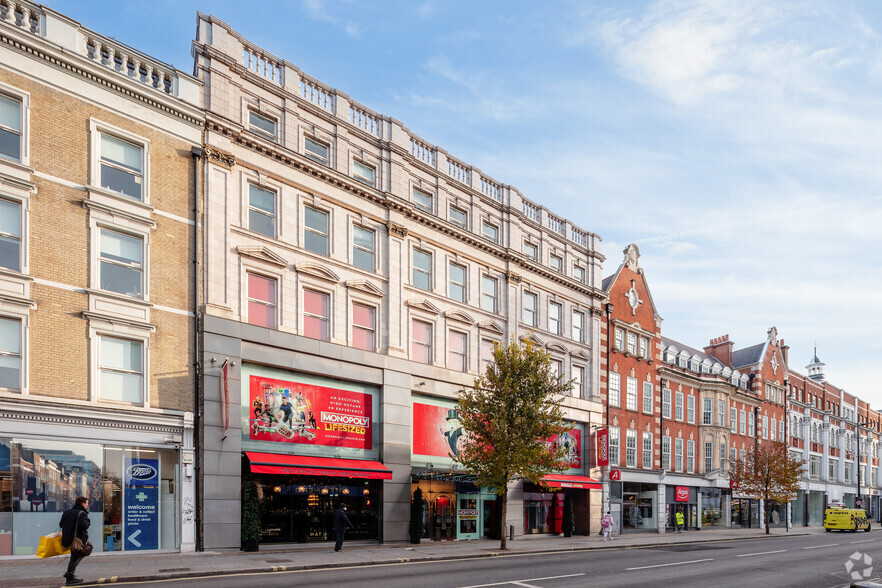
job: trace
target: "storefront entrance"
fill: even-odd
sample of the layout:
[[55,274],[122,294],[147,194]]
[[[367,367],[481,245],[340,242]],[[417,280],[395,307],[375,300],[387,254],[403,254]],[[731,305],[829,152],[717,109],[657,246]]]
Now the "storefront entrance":
[[623,482],[622,511],[622,530],[657,530],[657,512],[656,505],[658,494],[658,486],[654,484],[647,484]]
[[256,474],[251,476],[256,484],[261,507],[261,543],[277,543],[334,541],[335,537],[332,527],[333,513],[341,502],[348,506],[347,515],[354,527],[346,532],[346,539],[379,539],[379,510],[381,481],[331,477],[286,476],[271,474]]
[[478,507],[480,499],[478,494],[457,494],[457,527],[456,540],[462,540],[477,539],[481,536],[479,515],[479,511]]
[[731,505],[731,525],[735,527],[739,526],[743,528],[759,528],[759,502],[751,499],[745,499],[733,498]]

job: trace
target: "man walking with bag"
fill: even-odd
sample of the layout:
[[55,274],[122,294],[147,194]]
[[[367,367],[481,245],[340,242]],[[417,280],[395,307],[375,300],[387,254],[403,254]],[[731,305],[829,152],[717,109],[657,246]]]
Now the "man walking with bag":
[[347,505],[341,503],[333,515],[332,522],[333,529],[336,535],[335,552],[341,551],[345,535],[346,527],[354,528],[346,514]]
[[64,576],[68,586],[82,583],[84,581],[75,576],[75,570],[82,559],[91,553],[92,546],[88,541],[88,529],[90,525],[90,520],[88,514],[88,499],[81,496],[76,499],[74,507],[63,512],[60,523],[62,532],[61,545],[72,550],[67,570]]
[[603,542],[612,541],[611,533],[613,520],[609,511],[601,518],[601,527],[603,534]]

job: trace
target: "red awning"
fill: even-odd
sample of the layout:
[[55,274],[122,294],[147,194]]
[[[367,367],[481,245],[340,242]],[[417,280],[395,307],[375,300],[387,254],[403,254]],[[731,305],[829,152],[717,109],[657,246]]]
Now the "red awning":
[[542,481],[546,486],[560,488],[602,489],[602,483],[585,476],[567,475],[552,474],[542,478]]
[[367,479],[392,479],[392,472],[379,461],[327,458],[253,452],[245,452],[249,460],[252,473],[264,473],[271,474],[328,476]]

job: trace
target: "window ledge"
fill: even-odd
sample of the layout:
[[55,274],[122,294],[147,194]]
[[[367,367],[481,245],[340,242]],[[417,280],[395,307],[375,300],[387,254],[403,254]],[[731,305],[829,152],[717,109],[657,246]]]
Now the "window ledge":
[[32,181],[31,177],[35,170],[31,166],[4,158],[0,157],[0,176],[4,176],[5,183],[10,180],[13,185],[28,191],[34,191],[36,187]]
[[144,203],[114,192],[92,185],[87,185],[86,190],[89,198],[84,199],[83,204],[87,209],[101,211],[115,215],[121,215],[132,221],[155,228],[156,224],[152,217],[154,207]]

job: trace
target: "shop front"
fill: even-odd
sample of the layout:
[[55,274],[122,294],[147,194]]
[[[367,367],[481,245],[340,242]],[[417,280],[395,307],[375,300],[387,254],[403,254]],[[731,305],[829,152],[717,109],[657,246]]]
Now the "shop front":
[[698,497],[698,487],[679,485],[666,485],[666,507],[665,511],[666,521],[666,526],[672,529],[676,529],[676,513],[681,512],[684,517],[684,525],[686,529],[699,528]]
[[701,502],[701,527],[725,527],[729,525],[729,518],[731,515],[731,492],[729,489],[717,488],[700,488]]
[[347,515],[355,528],[347,531],[347,539],[380,540],[383,480],[392,479],[392,472],[376,459],[376,429],[373,416],[377,413],[378,390],[366,386],[300,373],[247,365],[243,369],[242,417],[243,439],[242,484],[255,483],[260,504],[262,543],[300,543],[333,541],[332,516],[340,504],[347,504]]
[[756,528],[760,527],[759,510],[760,502],[754,499],[739,497],[736,494],[731,501],[731,527]]
[[622,532],[633,531],[644,531],[648,530],[657,531],[658,503],[658,484],[631,482],[622,482],[622,521],[621,526]]

